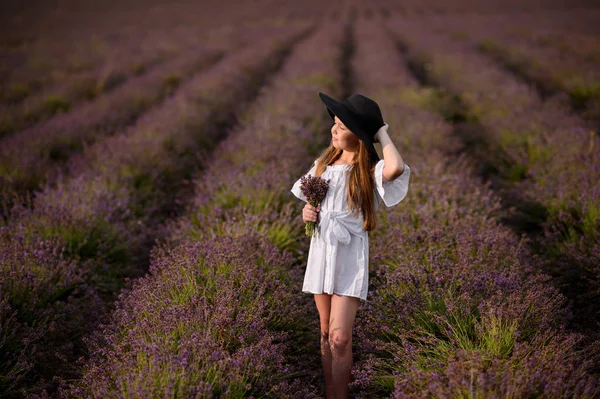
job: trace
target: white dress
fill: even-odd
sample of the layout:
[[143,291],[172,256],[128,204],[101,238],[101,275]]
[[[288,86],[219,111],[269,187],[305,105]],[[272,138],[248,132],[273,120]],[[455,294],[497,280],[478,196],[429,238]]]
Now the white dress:
[[[311,240],[302,292],[314,294],[329,293],[357,297],[365,301],[368,293],[369,267],[368,268],[369,253],[368,232],[363,230],[363,216],[361,210],[358,217],[350,211],[347,202],[347,183],[350,172],[351,164],[327,165],[321,177],[330,180],[328,190],[319,213],[319,233],[314,235]],[[382,174],[384,163],[382,158],[377,164],[374,172],[375,184],[375,211],[379,208],[382,201],[389,207],[398,204],[407,195],[410,173],[410,169],[406,163],[404,173],[394,180],[384,183]],[[291,190],[294,195],[303,201],[307,201],[300,188],[301,181],[298,179]],[[307,174],[315,175],[317,159]]]

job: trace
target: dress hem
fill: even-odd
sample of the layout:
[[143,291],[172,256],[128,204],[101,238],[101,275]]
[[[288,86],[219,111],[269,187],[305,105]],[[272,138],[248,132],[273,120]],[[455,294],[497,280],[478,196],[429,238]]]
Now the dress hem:
[[359,296],[346,294],[337,292],[335,291],[331,294],[324,292],[317,292],[306,290],[302,290],[303,293],[312,294],[326,294],[331,295],[336,294],[342,296],[346,296],[358,298],[364,301],[366,301],[366,298],[363,298]]

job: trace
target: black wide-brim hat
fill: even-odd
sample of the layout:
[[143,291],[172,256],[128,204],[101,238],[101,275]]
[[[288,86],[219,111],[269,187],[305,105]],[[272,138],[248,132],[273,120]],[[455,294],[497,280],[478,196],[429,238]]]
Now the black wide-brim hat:
[[362,141],[364,142],[369,150],[370,159],[372,163],[377,163],[380,159],[374,147],[374,137],[377,132],[384,124],[383,118],[378,104],[373,100],[360,94],[353,94],[341,102],[339,102],[323,93],[319,92],[319,96],[325,105],[333,120],[335,115]]

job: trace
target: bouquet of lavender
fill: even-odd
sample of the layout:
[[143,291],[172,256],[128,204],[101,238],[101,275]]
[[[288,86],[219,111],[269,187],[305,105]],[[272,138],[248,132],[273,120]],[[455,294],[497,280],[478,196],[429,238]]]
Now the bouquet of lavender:
[[[301,185],[300,187],[302,192],[306,197],[308,203],[315,207],[319,206],[325,197],[328,189],[329,181],[317,176],[306,175],[306,176],[301,177]],[[307,221],[305,227],[305,232],[307,237],[312,237],[317,229],[318,222]]]

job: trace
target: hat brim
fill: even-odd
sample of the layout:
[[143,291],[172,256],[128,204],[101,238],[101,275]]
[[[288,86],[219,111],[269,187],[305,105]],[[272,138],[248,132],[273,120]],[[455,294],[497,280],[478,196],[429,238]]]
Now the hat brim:
[[374,162],[378,162],[379,157],[374,147],[373,142],[369,136],[356,122],[350,110],[349,110],[341,103],[321,92],[318,93],[321,100],[325,105],[332,119],[336,116],[344,123],[344,125],[362,141],[367,145],[371,153],[371,157]]
[[326,107],[333,120],[335,115],[356,135],[362,140],[367,138],[362,130],[355,121],[350,111],[341,103],[323,93],[319,92],[319,96]]

